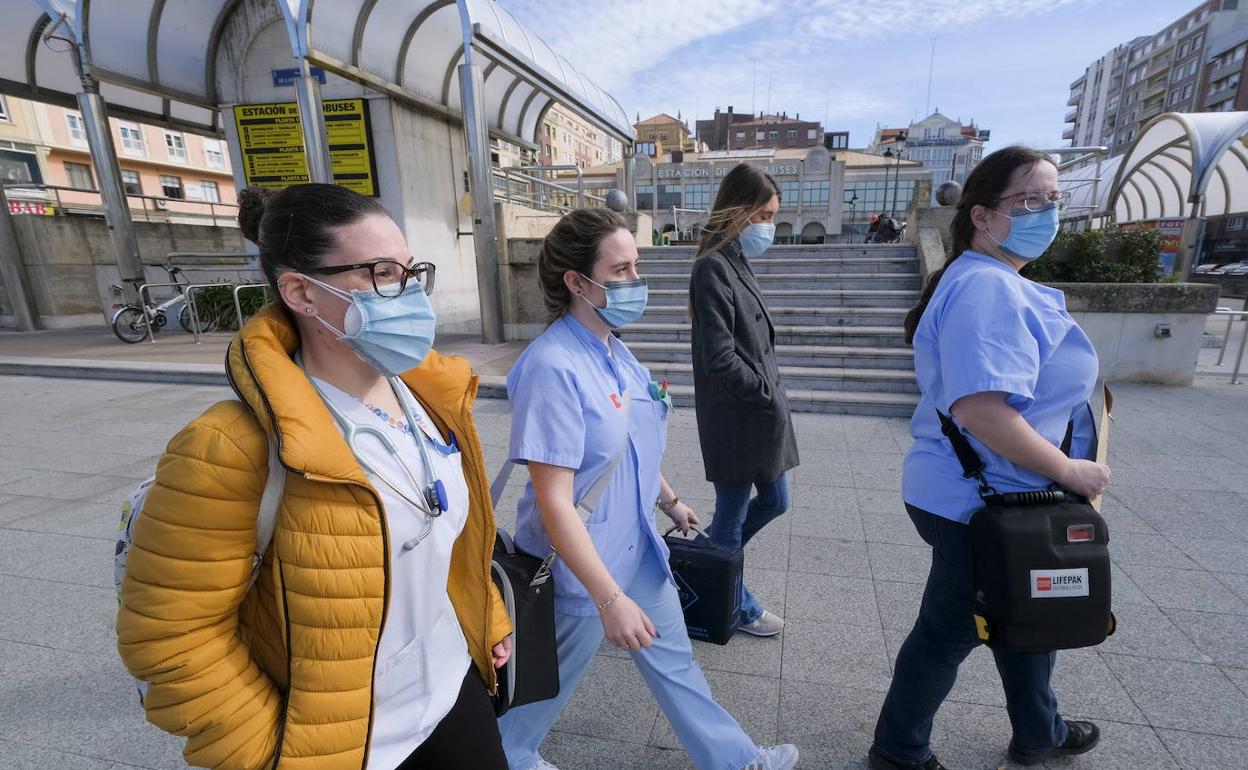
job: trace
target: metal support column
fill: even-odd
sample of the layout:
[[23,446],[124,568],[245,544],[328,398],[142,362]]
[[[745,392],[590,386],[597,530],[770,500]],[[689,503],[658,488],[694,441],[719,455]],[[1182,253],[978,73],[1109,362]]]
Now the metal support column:
[[311,73],[307,59],[303,57],[300,61],[301,76],[296,79],[295,87],[310,182],[317,183],[333,183],[333,176],[319,82]]
[[18,331],[34,331],[42,328],[36,309],[36,305],[25,269],[22,255],[9,209],[3,184],[0,184],[0,275]]
[[459,73],[465,142],[468,159],[470,187],[472,198],[473,234],[483,339],[486,344],[499,344],[505,341],[499,286],[499,273],[497,231],[494,207],[486,107],[484,99],[482,70],[477,64],[459,64]]
[[[1206,219],[1202,216],[1192,216],[1185,221],[1180,239],[1174,274],[1182,281],[1189,280],[1192,268],[1197,264],[1206,228]],[[1194,208],[1200,205],[1195,203]]]
[[622,171],[623,175],[622,184],[622,189],[628,200],[627,211],[636,211],[635,198],[635,176],[634,153],[633,148],[624,142],[623,151],[623,158]]
[[86,132],[90,154],[95,171],[100,195],[105,208],[106,221],[115,250],[126,301],[131,304],[139,302],[138,287],[145,279],[135,230],[117,164],[115,147],[109,126],[106,105],[99,93],[99,82],[87,75],[81,75],[82,90],[77,97]]

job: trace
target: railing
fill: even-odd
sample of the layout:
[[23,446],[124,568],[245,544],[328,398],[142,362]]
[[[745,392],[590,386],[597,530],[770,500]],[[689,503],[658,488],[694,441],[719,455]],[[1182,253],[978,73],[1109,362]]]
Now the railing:
[[[563,165],[509,167],[493,170],[495,198],[505,200],[539,210],[566,213],[577,208],[605,204],[605,198],[585,191],[582,169],[576,165]],[[558,177],[544,178],[542,174],[554,174],[558,172],[575,172],[575,187],[559,184]]]
[[[133,218],[141,213],[142,221],[150,222],[155,221],[167,222],[175,218],[206,220],[215,226],[235,223],[237,216],[238,205],[219,202],[126,194],[126,198]],[[12,192],[9,196],[11,208],[18,204],[53,206],[53,211],[40,213],[64,214],[70,212],[104,216],[105,211],[100,192],[94,189],[77,188],[68,186],[25,182],[3,182],[4,187]],[[90,195],[98,199],[100,203],[65,202],[63,195]],[[139,205],[135,206],[131,201],[137,201]]]
[[1244,332],[1241,338],[1234,368],[1232,373],[1231,384],[1241,384],[1239,377],[1246,347],[1248,347],[1248,310],[1235,311],[1229,308],[1220,307],[1215,310],[1215,315],[1227,315],[1227,325],[1216,366],[1222,366],[1233,330],[1233,323],[1236,317],[1244,318]]

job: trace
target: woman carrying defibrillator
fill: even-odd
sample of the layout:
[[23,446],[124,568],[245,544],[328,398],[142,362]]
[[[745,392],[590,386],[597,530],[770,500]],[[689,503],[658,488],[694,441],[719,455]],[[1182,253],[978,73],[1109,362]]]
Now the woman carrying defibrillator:
[[[919,302],[906,318],[906,336],[914,345],[916,374],[923,394],[910,425],[914,442],[905,459],[902,484],[905,507],[921,538],[932,547],[932,564],[916,624],[898,653],[892,683],[877,724],[869,758],[873,770],[942,770],[929,744],[934,715],[954,685],[960,663],[981,643],[974,623],[970,516],[983,505],[976,479],[966,478],[950,441],[942,434],[940,413],[950,415],[986,464],[984,478],[999,493],[1043,489],[1054,484],[1089,499],[1103,492],[1110,479],[1110,469],[1087,458],[1095,456],[1095,432],[1088,403],[1098,376],[1098,359],[1089,339],[1066,310],[1063,292],[1025,279],[1018,271],[1045,252],[1057,234],[1064,197],[1058,188],[1057,168],[1046,154],[1014,145],[988,155],[969,175],[952,224],[953,256],[931,278]],[[1012,762],[1030,766],[1053,757],[1089,752],[1099,741],[1099,728],[1090,722],[1063,720],[1050,684],[1057,655],[994,650],[1014,734],[1007,750]],[[1069,456],[1059,449],[1070,431]]]

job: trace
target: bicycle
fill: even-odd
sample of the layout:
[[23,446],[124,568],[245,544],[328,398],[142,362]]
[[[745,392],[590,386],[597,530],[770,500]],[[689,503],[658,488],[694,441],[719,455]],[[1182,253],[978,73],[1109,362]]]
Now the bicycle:
[[[140,342],[148,337],[148,318],[151,318],[151,329],[153,333],[161,332],[168,324],[169,316],[177,309],[179,324],[184,331],[191,332],[193,327],[190,307],[183,292],[189,283],[178,266],[166,262],[160,266],[166,271],[177,292],[170,298],[157,304],[146,303],[146,309],[134,304],[123,305],[114,312],[110,322],[113,332],[121,341],[132,344]],[[212,319],[199,319],[199,333],[212,331],[217,324]],[[144,283],[144,279],[127,279],[137,288]],[[118,294],[124,290],[114,283],[112,287]]]

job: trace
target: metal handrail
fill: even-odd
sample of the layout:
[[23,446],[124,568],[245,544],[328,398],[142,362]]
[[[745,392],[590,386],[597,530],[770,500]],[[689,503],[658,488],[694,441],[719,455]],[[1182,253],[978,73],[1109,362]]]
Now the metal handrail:
[[154,344],[156,341],[154,336],[153,317],[149,310],[149,303],[151,300],[147,293],[150,288],[159,287],[169,287],[178,289],[180,294],[185,298],[185,294],[182,290],[184,284],[177,282],[169,282],[167,283],[144,283],[140,284],[138,290],[140,307],[145,317],[148,339]]
[[191,318],[191,331],[193,335],[195,344],[201,344],[200,333],[200,319],[194,297],[195,290],[217,287],[226,287],[234,285],[226,281],[217,281],[219,282],[194,284],[187,285],[183,290],[183,295],[186,299]]
[[255,288],[260,288],[267,289],[271,288],[269,283],[266,282],[262,283],[238,284],[233,287],[233,296],[234,304],[238,321],[238,328],[241,330],[243,326],[243,316],[240,298],[240,293],[245,290]]
[[1216,365],[1221,367],[1232,331],[1232,326],[1236,316],[1245,318],[1244,331],[1239,346],[1235,365],[1232,373],[1231,384],[1241,384],[1239,377],[1246,347],[1248,347],[1248,309],[1238,311],[1220,307],[1215,310],[1214,315],[1226,315],[1228,319],[1226,331]]

